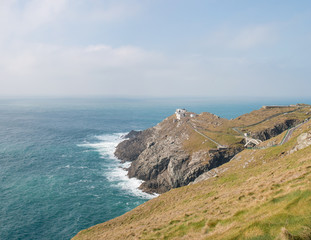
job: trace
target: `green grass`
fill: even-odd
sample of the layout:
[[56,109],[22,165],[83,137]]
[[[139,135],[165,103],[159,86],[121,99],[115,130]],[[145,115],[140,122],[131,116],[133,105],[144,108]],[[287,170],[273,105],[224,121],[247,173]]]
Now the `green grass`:
[[[282,227],[288,228],[292,234],[299,236],[303,228],[311,226],[311,190],[302,191],[298,190],[278,198],[274,198],[267,203],[259,207],[255,207],[248,210],[241,210],[237,212],[231,217],[217,222],[217,224],[228,225],[234,222],[244,221],[243,227],[237,232],[228,237],[227,239],[275,239]],[[245,237],[253,234],[251,233],[262,233],[261,235],[252,237],[251,238]],[[255,219],[254,216],[258,216]]]
[[218,178],[218,182],[221,184],[226,184],[232,186],[233,186],[239,183],[241,179],[239,179],[239,177],[237,173],[234,173],[230,174],[220,178]]

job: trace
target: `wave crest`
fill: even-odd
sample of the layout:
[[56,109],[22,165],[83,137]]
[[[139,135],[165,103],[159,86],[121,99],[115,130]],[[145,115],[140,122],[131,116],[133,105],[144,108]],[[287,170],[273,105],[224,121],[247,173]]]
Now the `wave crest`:
[[132,195],[138,196],[142,198],[149,199],[153,198],[157,196],[156,194],[150,194],[146,193],[139,189],[139,187],[144,181],[134,178],[129,178],[126,169],[130,167],[131,163],[130,162],[122,163],[115,157],[114,153],[117,146],[120,142],[124,140],[123,136],[127,133],[115,133],[113,134],[106,134],[94,136],[94,142],[85,142],[82,144],[78,144],[79,147],[89,148],[99,153],[102,159],[103,158],[111,161],[111,164],[104,166],[105,170],[103,173],[107,180],[112,183],[112,186],[123,190]]

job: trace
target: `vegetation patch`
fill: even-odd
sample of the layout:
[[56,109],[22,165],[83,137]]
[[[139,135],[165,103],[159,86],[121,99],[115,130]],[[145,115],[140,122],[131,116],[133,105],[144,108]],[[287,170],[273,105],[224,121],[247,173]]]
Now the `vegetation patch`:
[[238,182],[236,181],[240,178],[238,178],[238,174],[234,173],[229,175],[223,176],[223,177],[218,179],[218,182],[221,184],[228,184],[233,185]]

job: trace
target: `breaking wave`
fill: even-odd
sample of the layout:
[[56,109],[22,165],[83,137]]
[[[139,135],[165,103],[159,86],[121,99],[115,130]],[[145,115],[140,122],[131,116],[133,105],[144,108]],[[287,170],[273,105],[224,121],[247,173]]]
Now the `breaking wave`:
[[103,166],[103,174],[111,184],[112,186],[123,190],[128,193],[142,198],[149,199],[154,198],[157,194],[150,194],[146,193],[139,189],[139,187],[144,181],[134,178],[129,178],[127,175],[127,171],[126,169],[130,167],[131,163],[129,162],[123,163],[115,157],[114,153],[117,146],[120,142],[124,140],[124,135],[127,133],[115,133],[113,134],[107,134],[94,136],[94,142],[85,142],[77,146],[84,147],[90,149],[99,153],[101,158],[107,160]]

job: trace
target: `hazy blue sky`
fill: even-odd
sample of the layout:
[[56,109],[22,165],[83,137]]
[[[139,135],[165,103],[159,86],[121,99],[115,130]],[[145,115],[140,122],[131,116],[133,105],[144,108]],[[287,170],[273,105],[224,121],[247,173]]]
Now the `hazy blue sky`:
[[123,1],[89,0],[0,0],[0,96],[132,96],[170,97],[177,96],[247,96],[309,97],[311,89],[311,1],[262,0],[226,0],[136,0]]

